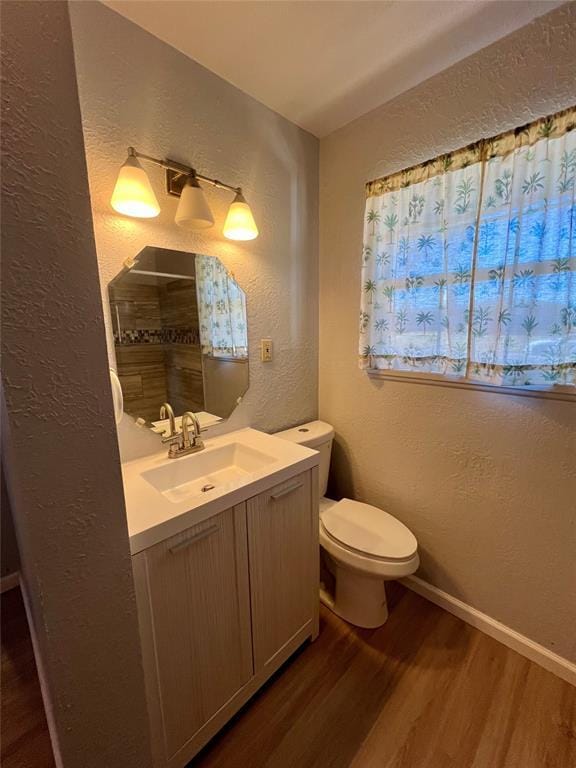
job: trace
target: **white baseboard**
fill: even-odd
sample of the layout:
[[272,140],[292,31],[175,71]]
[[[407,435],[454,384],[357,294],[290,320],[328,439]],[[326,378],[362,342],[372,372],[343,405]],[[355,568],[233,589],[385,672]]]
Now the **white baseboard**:
[[0,578],[0,594],[5,592],[18,586],[19,584],[19,572],[17,571]]
[[561,678],[572,685],[576,686],[576,664],[571,662],[498,621],[434,586],[416,576],[409,576],[400,580],[405,586],[520,654]]

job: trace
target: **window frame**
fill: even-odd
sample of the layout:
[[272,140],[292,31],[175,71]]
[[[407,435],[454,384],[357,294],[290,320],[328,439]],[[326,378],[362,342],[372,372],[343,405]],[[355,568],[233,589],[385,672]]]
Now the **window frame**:
[[462,377],[451,377],[445,374],[424,373],[407,371],[399,371],[371,368],[365,368],[362,372],[372,379],[394,381],[402,383],[420,384],[469,390],[477,390],[496,394],[533,397],[576,403],[576,392],[574,387],[563,385],[552,385],[548,388],[531,386],[511,387],[478,382]]

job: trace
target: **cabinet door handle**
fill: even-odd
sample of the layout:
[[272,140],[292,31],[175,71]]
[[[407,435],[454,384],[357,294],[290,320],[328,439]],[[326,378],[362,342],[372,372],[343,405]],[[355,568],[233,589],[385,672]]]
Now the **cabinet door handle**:
[[276,500],[283,497],[296,490],[302,487],[303,483],[299,482],[285,488],[277,493],[271,494],[270,499],[272,500]]
[[175,554],[187,547],[210,536],[219,530],[219,526],[214,525],[178,543],[169,549],[170,554]]

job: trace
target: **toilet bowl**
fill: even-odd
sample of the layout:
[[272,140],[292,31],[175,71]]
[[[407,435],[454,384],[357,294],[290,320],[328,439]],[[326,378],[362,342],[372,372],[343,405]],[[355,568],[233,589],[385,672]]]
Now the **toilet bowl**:
[[388,616],[385,581],[413,574],[419,566],[416,538],[405,525],[388,513],[374,506],[349,499],[334,501],[325,496],[327,484],[332,442],[334,434],[333,428],[324,422],[315,421],[275,434],[280,438],[290,440],[319,451],[321,455],[319,470],[320,499],[319,510],[319,535],[323,563],[332,576],[333,588],[329,589],[323,584],[320,591],[320,600],[342,618],[358,627],[373,628],[383,625]]

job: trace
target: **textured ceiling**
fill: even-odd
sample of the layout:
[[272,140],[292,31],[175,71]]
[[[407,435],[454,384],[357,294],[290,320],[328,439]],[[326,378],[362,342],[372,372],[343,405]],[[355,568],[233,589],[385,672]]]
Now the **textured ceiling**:
[[324,136],[561,4],[561,0],[351,0],[260,1],[234,0],[103,0],[107,5],[292,121],[318,136]]

